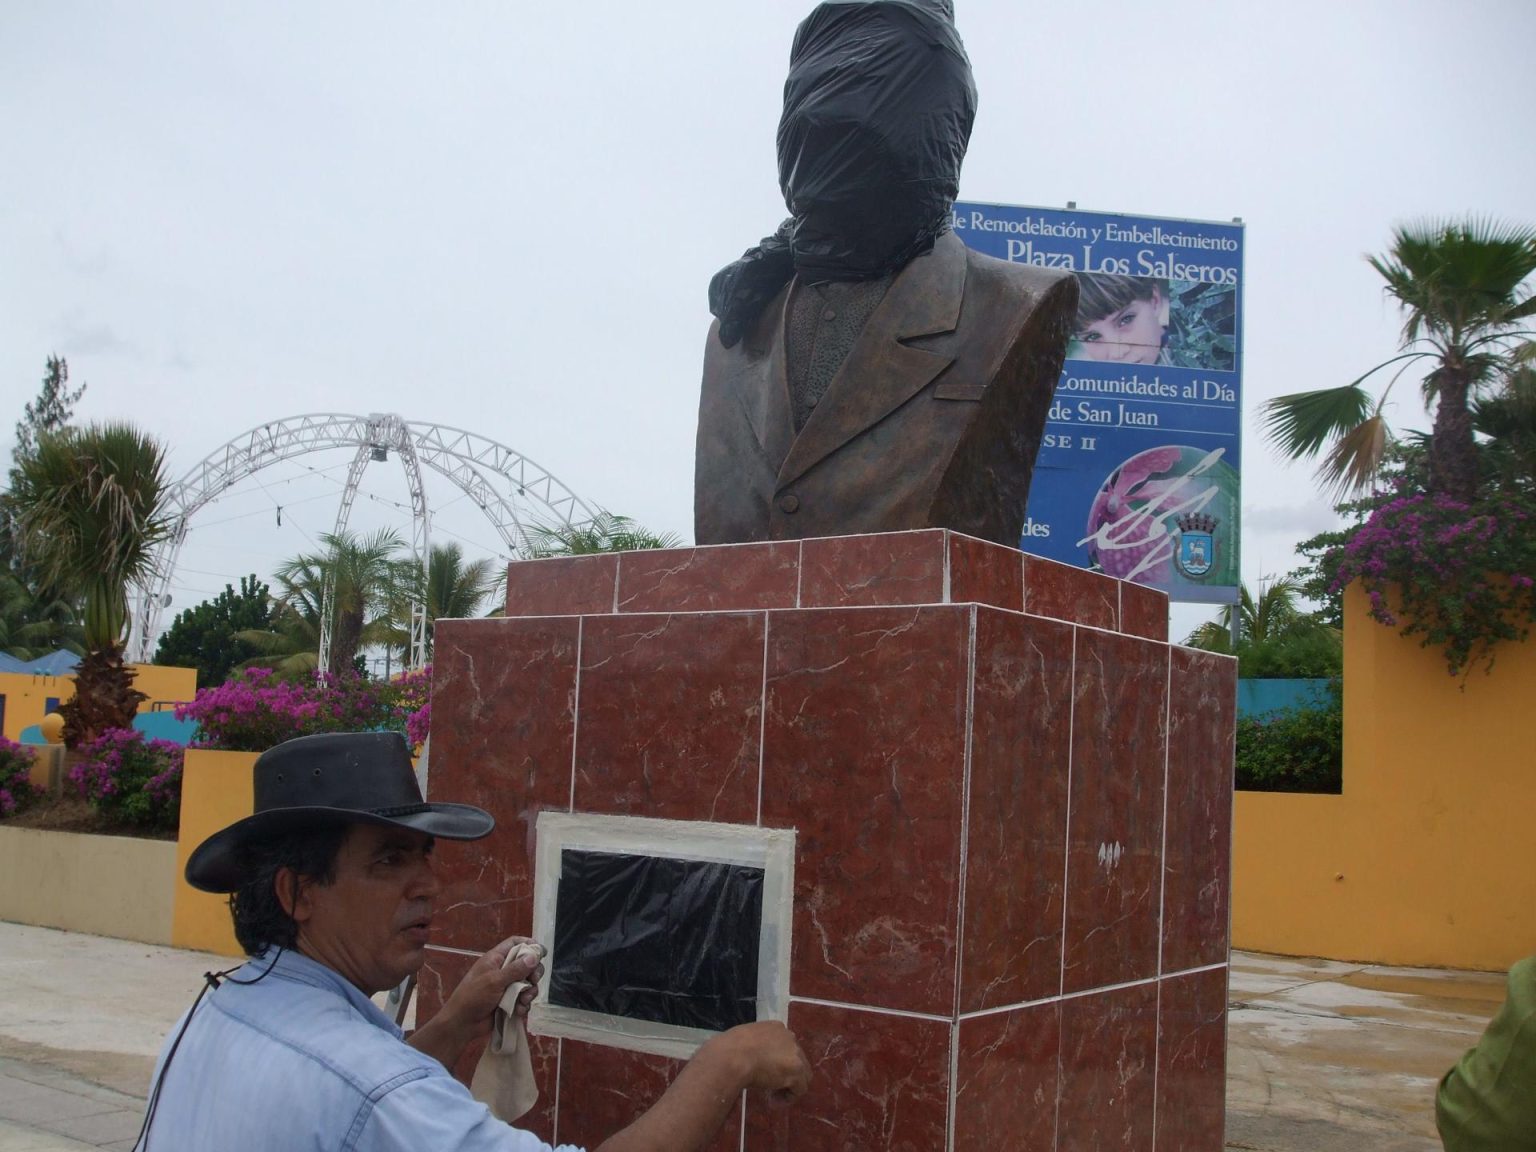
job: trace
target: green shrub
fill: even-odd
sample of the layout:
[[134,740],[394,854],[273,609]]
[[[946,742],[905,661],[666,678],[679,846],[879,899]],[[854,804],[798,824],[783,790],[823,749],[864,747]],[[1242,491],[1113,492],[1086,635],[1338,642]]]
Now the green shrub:
[[1323,707],[1278,711],[1255,717],[1240,718],[1237,724],[1236,747],[1236,786],[1239,790],[1339,794],[1342,790],[1343,715],[1340,690],[1336,682],[1331,688],[1329,702]]

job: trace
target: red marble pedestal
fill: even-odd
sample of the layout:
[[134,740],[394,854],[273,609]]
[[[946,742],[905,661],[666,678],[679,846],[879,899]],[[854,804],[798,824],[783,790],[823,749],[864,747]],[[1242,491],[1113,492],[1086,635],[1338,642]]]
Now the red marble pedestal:
[[[507,618],[438,623],[430,794],[487,807],[499,824],[486,841],[438,846],[445,889],[420,998],[425,1019],[478,951],[531,928],[534,824],[540,810],[636,815],[797,829],[789,1023],[816,1069],[811,1092],[789,1109],[746,1100],[713,1147],[761,1152],[1109,1149],[1216,1152],[1222,1149],[1235,661],[1168,645],[1162,594],[936,529],[902,533],[544,560],[511,565]],[[542,1100],[524,1124],[548,1141],[594,1146],[649,1106],[678,1072],[678,1062],[571,1040],[533,1039]]]

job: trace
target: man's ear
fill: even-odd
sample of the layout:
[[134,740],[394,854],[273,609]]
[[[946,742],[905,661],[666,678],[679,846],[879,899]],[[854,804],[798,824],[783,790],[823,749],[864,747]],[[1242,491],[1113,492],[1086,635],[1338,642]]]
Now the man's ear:
[[275,895],[284,912],[298,924],[303,924],[311,917],[311,904],[307,882],[289,867],[281,867],[274,878]]

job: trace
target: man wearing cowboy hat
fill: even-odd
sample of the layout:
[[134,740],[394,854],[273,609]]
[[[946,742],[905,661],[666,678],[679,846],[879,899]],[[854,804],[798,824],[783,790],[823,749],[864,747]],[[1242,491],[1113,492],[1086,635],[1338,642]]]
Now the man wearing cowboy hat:
[[[430,857],[434,839],[474,840],[489,834],[495,821],[486,811],[465,804],[424,803],[402,737],[392,733],[343,733],[303,737],[265,751],[254,766],[255,814],[216,833],[197,848],[186,865],[187,880],[204,891],[229,893],[236,935],[251,961],[211,985],[172,1034],[159,1061],[139,1144],[140,1152],[268,1152],[272,1150],[550,1152],[543,1142],[492,1117],[448,1071],[472,1041],[488,1035],[495,1011],[510,986],[540,974],[538,961],[506,958],[521,940],[506,941],[480,958],[434,1018],[403,1042],[398,1028],[368,999],[419,970],[424,960],[438,887]],[[795,1097],[809,1084],[809,1066],[790,1033],[778,1022],[757,1022],[726,1031],[705,1044],[652,1109],[601,1145],[599,1152],[682,1152],[705,1147],[747,1088]],[[518,1004],[526,1012],[532,986]]]

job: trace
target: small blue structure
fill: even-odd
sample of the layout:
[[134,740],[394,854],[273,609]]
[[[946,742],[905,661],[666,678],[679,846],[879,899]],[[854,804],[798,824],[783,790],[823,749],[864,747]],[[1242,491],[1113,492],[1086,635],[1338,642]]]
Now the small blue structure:
[[1327,678],[1313,679],[1242,679],[1238,681],[1237,712],[1238,718],[1251,718],[1274,712],[1323,708],[1329,703],[1328,691],[1330,682]]

